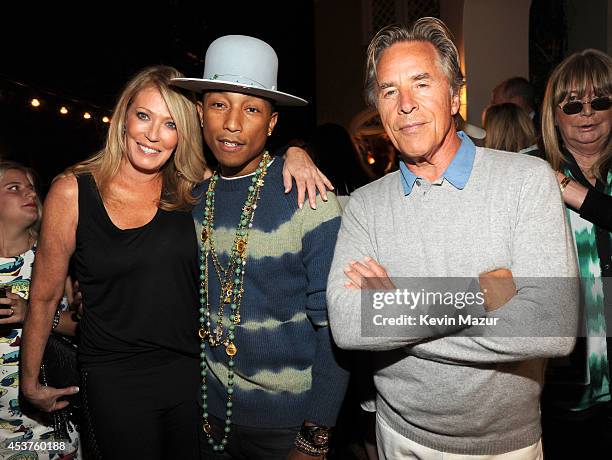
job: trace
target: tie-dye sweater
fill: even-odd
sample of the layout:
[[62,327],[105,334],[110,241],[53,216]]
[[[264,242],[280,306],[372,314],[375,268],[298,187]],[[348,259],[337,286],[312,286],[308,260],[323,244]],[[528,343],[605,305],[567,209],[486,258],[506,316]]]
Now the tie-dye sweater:
[[[340,207],[334,195],[330,193],[328,202],[317,199],[317,210],[312,210],[307,204],[299,210],[295,190],[285,195],[282,179],[283,160],[277,157],[269,167],[249,234],[244,281],[244,295],[240,309],[241,323],[236,328],[234,343],[238,350],[235,360],[235,368],[232,423],[249,426],[268,427],[297,427],[305,420],[333,427],[343,399],[349,375],[339,364],[328,325],[326,298],[326,284],[340,222]],[[227,267],[228,255],[252,176],[228,179],[220,178],[216,186],[214,236],[221,264]],[[225,419],[228,357],[223,346],[212,348],[206,346],[206,358],[210,371],[207,379],[209,414]],[[220,283],[209,260],[209,296],[213,320],[217,319]],[[192,211],[199,239],[201,234],[204,203],[203,199]],[[201,197],[210,185],[207,180],[196,189],[196,194]],[[224,326],[228,326],[226,313],[223,320]]]

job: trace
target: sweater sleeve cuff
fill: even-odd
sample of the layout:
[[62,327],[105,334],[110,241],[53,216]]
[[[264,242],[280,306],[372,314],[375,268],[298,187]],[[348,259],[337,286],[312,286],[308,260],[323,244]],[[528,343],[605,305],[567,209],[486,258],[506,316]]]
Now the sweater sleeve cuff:
[[582,205],[579,210],[580,216],[587,220],[591,220],[598,213],[598,209],[601,209],[602,203],[598,198],[598,194],[595,190],[589,189],[584,200]]

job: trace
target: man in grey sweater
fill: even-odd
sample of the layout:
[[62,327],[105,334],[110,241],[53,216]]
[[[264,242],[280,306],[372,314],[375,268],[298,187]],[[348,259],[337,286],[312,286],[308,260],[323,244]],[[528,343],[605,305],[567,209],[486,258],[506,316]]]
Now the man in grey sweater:
[[[575,342],[573,334],[577,320],[577,266],[556,179],[544,160],[476,147],[463,133],[456,133],[452,118],[459,108],[459,92],[463,82],[457,50],[444,23],[434,18],[423,18],[407,29],[393,25],[380,31],[369,44],[365,96],[378,110],[387,134],[402,156],[400,170],[354,192],[344,212],[327,289],[329,317],[334,339],[341,348],[376,351],[377,435],[381,459],[463,459],[486,454],[488,459],[541,459],[539,400],[547,358],[569,354]],[[369,279],[369,287],[394,289],[396,277],[403,277],[401,288],[423,293],[423,278],[462,277],[478,281],[470,294],[486,293],[491,279],[501,276],[504,287],[497,289],[498,297],[489,291],[483,304],[470,307],[475,318],[495,319],[488,325],[431,329],[429,337],[406,326],[400,334],[388,334],[389,327],[379,326],[380,334],[364,333],[373,304],[364,302],[359,288]]]

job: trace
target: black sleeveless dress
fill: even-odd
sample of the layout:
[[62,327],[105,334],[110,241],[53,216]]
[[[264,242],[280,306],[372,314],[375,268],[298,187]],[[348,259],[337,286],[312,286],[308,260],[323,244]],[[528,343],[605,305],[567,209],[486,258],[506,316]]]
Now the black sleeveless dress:
[[81,342],[79,350],[79,361],[84,368],[107,364],[119,364],[125,360],[138,359],[152,362],[172,359],[174,353],[198,357],[199,343],[197,338],[198,316],[198,296],[197,242],[192,218],[189,212],[159,210],[150,222],[141,227],[123,230],[115,226],[107,213],[92,175],[77,176],[79,191],[79,212],[74,259],[76,277],[79,281],[84,303],[84,316],[80,325]]
[[84,316],[80,324],[79,360],[82,379],[80,392],[83,400],[85,453],[92,459],[120,459],[143,458],[150,460],[161,460],[169,458],[198,459],[199,416],[197,403],[199,383],[198,296],[197,238],[190,212],[159,210],[150,222],[138,228],[123,230],[114,225],[106,211],[92,175],[81,175],[77,177],[79,211],[74,258],[75,273],[83,294]]

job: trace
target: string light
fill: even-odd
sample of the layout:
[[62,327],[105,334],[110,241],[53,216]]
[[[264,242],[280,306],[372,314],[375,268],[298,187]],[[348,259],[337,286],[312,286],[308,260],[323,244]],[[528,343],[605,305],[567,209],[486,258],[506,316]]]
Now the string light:
[[[39,98],[33,98],[29,100],[29,105],[34,108],[40,108],[43,104],[44,100]],[[63,116],[67,116],[70,112],[69,108],[65,105],[59,105],[59,109],[58,112]],[[93,119],[92,111],[86,110],[82,114],[83,119],[88,120]],[[100,118],[101,122],[105,124],[110,124],[111,118],[105,115]]]
[[[62,95],[52,90],[33,86],[25,82],[15,80],[4,75],[0,71],[0,94],[10,96],[19,92],[24,92],[22,101],[31,109],[42,112],[45,109],[49,109],[57,115],[67,119],[73,111],[78,118],[80,112],[83,120],[95,120],[101,123],[109,124],[111,120],[110,110],[106,108],[102,107],[88,101],[66,95]],[[36,93],[36,97],[31,96]]]

